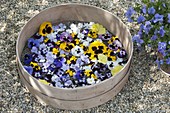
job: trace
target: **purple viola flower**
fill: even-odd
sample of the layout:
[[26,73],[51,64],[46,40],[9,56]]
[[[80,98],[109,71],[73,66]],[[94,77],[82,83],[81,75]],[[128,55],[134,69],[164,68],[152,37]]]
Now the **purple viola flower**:
[[166,64],[170,65],[170,58],[169,56],[166,60]]
[[71,35],[67,32],[63,32],[60,36],[60,40],[66,42],[71,42],[73,39]]
[[84,29],[82,32],[82,34],[87,35],[89,33],[89,29]]
[[116,39],[113,43],[108,45],[108,46],[110,49],[115,51],[122,48],[122,45],[120,41]]
[[103,35],[99,35],[99,38],[103,40],[109,40],[113,37],[112,36],[108,31],[107,33]]
[[168,15],[168,23],[170,23],[170,12]]
[[74,76],[74,78],[78,80],[79,81],[83,79],[83,71],[82,70],[78,70]]
[[40,42],[32,38],[29,38],[28,41],[28,48],[32,48],[33,46],[38,47],[39,47],[40,43]]
[[144,22],[146,20],[144,16],[142,15],[141,15],[137,18],[137,22],[140,23]]
[[24,64],[29,65],[32,60],[33,59],[31,54],[26,54],[24,57]]
[[155,14],[156,11],[154,7],[153,6],[148,9],[148,14]]
[[69,87],[73,84],[71,80],[70,81],[70,76],[68,75],[64,75],[60,77],[62,78],[61,79],[64,85],[64,87]]
[[151,23],[150,21],[146,21],[143,29],[144,29],[145,33],[148,34],[151,28],[152,28]]
[[66,28],[65,24],[61,23],[57,26],[59,26],[59,31],[64,31]]
[[38,39],[36,40],[40,43],[44,41],[44,37],[42,36]]
[[159,31],[158,32],[162,38],[163,36],[164,38],[164,35],[166,31],[164,30],[164,26],[161,26]]
[[31,75],[33,74],[33,70],[32,66],[24,66],[25,70]]
[[126,51],[124,49],[120,50],[120,52],[118,53],[118,57],[121,58],[125,58],[127,55]]
[[153,22],[155,23],[159,22],[163,22],[163,18],[164,16],[157,13],[158,14],[155,14]]
[[151,38],[152,41],[153,39],[153,41],[157,39],[159,37],[157,35],[153,35]]
[[142,13],[145,14],[146,14],[147,11],[146,6],[145,4],[142,8]]
[[134,41],[139,44],[143,44],[144,42],[140,37],[139,35],[135,35],[132,37],[132,41]]

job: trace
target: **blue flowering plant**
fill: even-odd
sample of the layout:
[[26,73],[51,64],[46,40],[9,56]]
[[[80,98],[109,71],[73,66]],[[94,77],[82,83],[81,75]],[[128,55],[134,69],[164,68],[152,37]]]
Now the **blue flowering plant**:
[[160,54],[156,61],[156,63],[158,63],[159,68],[161,64],[163,64],[169,67],[170,65],[170,1],[168,0],[143,0],[139,3],[136,3],[134,7],[130,7],[125,14],[128,20],[128,22],[137,23],[135,24],[139,25],[139,29],[137,33],[134,35],[132,39],[137,46],[138,48],[147,47],[151,48],[155,53]]

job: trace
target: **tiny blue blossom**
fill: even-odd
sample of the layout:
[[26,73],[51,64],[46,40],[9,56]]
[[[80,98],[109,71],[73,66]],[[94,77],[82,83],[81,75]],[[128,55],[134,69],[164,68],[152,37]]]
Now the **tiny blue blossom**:
[[132,39],[133,41],[137,41],[135,42],[139,44],[145,43],[144,42],[140,37],[139,35],[134,35]]
[[151,38],[152,41],[153,39],[153,41],[157,39],[159,37],[157,35],[153,35]]
[[169,64],[170,64],[170,57],[166,59],[166,63]]
[[145,4],[142,8],[142,13],[145,14],[147,13],[146,5]]
[[159,31],[158,32],[162,38],[163,37],[164,37],[165,32],[164,27],[165,26],[161,26]]
[[155,9],[152,5],[152,7],[148,9],[148,14],[155,14]]
[[158,14],[155,14],[153,22],[155,23],[159,22],[163,22],[163,18],[164,16],[157,13]]
[[137,22],[140,23],[144,22],[146,20],[144,16],[142,15],[141,15],[137,18]]
[[151,23],[150,21],[146,21],[143,29],[144,29],[145,33],[148,34],[151,28],[152,28]]
[[125,14],[125,15],[128,19],[129,23],[130,22],[134,21],[131,19],[131,17],[134,13],[135,15],[135,10],[132,8],[134,7],[130,7]]
[[170,12],[168,15],[168,23],[170,23]]

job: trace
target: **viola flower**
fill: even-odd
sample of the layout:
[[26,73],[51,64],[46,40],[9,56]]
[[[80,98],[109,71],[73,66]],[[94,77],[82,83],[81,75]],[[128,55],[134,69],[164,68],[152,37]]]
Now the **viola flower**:
[[91,30],[89,31],[87,36],[93,38],[97,38],[97,31],[93,31]]
[[122,48],[122,46],[121,42],[117,39],[115,39],[112,44],[110,44],[109,43],[108,48],[112,50],[117,51],[117,50]]
[[65,31],[66,27],[66,25],[62,23],[61,23],[58,25],[59,29],[57,29],[57,32],[61,32]]
[[24,66],[24,68],[31,76],[33,74],[33,70],[32,66]]
[[34,46],[31,48],[31,52],[34,53],[38,54],[38,48]]
[[108,49],[107,58],[108,56],[108,61],[115,61],[117,59],[115,51],[114,51],[110,49]]
[[109,32],[106,32],[106,34],[100,35],[99,36],[100,39],[105,40],[109,40],[113,37],[112,36]]
[[71,64],[71,63],[75,64],[77,59],[75,56],[71,56],[71,58],[67,60],[67,64]]
[[62,42],[59,47],[60,49],[66,51],[66,52],[70,52],[70,51],[74,46],[74,44],[67,44],[66,42]]
[[121,58],[125,58],[127,55],[126,51],[123,49],[122,48],[118,54],[118,57]]
[[33,60],[32,55],[33,54],[26,54],[24,57],[24,64],[29,65],[32,60]]
[[111,71],[115,66],[119,65],[113,61],[108,61],[107,64],[108,67]]
[[98,41],[95,41],[91,43],[89,47],[89,51],[90,53],[99,54],[106,53],[107,52],[107,48],[105,44]]
[[108,42],[108,44],[111,44],[117,39],[119,38],[116,36],[112,36],[112,37]]
[[77,34],[80,33],[80,29],[74,24],[71,24],[70,27],[73,32],[73,33]]
[[33,68],[35,71],[40,71],[41,68],[40,67],[38,64],[39,63],[34,62],[30,62],[30,64]]
[[40,72],[34,72],[33,75],[34,77],[39,79],[43,77],[42,76]]
[[47,85],[50,85],[50,83],[45,80],[41,79],[39,79],[40,82]]
[[118,65],[116,66],[111,70],[112,76],[116,75],[123,67],[124,66]]
[[40,26],[39,30],[39,34],[42,36],[46,36],[51,33],[53,32],[52,25],[50,22],[43,22]]
[[92,28],[92,32],[96,32],[97,34],[101,35],[106,33],[106,29],[100,24],[93,24],[91,30]]
[[47,37],[50,41],[55,42],[57,42],[57,33],[55,32],[48,34]]
[[92,76],[91,78],[87,78],[87,83],[91,85],[94,84],[95,84],[95,80]]
[[60,40],[66,42],[71,42],[73,39],[71,35],[67,32],[63,32],[60,36]]
[[33,46],[38,47],[39,47],[40,43],[40,41],[39,43],[36,39],[30,38],[28,40],[28,48],[32,48]]
[[108,60],[107,61],[108,57],[106,55],[102,54],[98,54],[98,62],[105,64],[106,64]]
[[67,73],[65,74],[69,74],[70,77],[73,77],[75,74],[75,70],[71,68],[65,72]]
[[72,55],[79,57],[79,56],[83,55],[84,52],[82,48],[78,46],[76,46],[72,49],[71,50]]

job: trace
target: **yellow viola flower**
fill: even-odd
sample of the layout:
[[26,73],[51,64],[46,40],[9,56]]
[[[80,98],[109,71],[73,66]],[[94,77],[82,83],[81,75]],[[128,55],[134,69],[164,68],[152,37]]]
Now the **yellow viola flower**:
[[49,40],[49,38],[45,38],[44,41],[44,43],[47,43]]
[[102,54],[98,54],[98,62],[105,64],[106,64],[108,60],[107,61],[108,57],[106,55]]
[[52,25],[50,22],[43,22],[40,26],[39,30],[39,34],[42,36],[46,36],[51,33],[53,32]]
[[75,56],[74,56],[72,56],[68,61],[67,59],[67,64],[72,64],[70,63],[74,61],[75,63],[77,59]]
[[108,42],[108,44],[112,44],[116,38],[119,38],[116,36],[112,36],[112,37]]
[[90,30],[88,34],[88,37],[95,38],[97,38],[97,32],[93,30]]
[[39,63],[34,62],[30,62],[30,65],[37,71],[41,69],[39,65],[37,64]]
[[53,48],[52,51],[53,54],[58,54],[59,52],[60,51],[56,48]]
[[72,77],[75,73],[74,71],[69,69],[69,70],[66,71],[66,74],[68,74]]
[[100,34],[105,34],[106,33],[106,29],[100,24],[93,24],[91,29],[93,29],[91,30],[97,32],[97,34],[102,35]]
[[112,76],[116,75],[123,67],[124,66],[118,65],[116,66],[111,70]]
[[97,80],[97,76],[94,74],[92,74],[91,77],[95,79],[96,80]]
[[84,73],[87,77],[90,77],[92,71],[90,70],[85,70]]
[[61,42],[62,41],[59,41],[55,42],[55,44],[59,46]]
[[103,43],[99,41],[96,41],[92,42],[89,46],[89,50],[90,54],[92,52],[94,52],[94,54],[99,54],[108,52],[107,51],[107,46]]
[[49,85],[50,83],[45,80],[39,79],[40,82],[44,84]]
[[116,55],[115,55],[113,50],[109,49],[108,48],[107,55],[108,59],[111,59],[108,61],[116,61],[117,58]]
[[73,38],[75,37],[76,33],[72,32],[71,35]]

